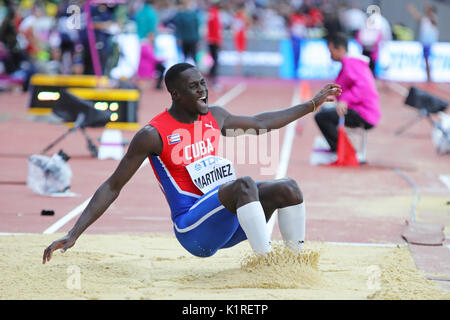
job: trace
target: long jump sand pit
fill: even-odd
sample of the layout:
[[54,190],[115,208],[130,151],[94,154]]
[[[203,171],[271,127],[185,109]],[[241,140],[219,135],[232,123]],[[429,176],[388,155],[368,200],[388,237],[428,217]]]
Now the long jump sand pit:
[[256,299],[282,300],[293,299],[450,299],[450,293],[438,287],[416,268],[408,249],[404,246],[392,247],[360,246],[339,245],[316,242],[307,243],[305,255],[299,259],[284,250],[280,242],[274,242],[275,254],[267,260],[262,260],[252,255],[249,244],[244,242],[232,248],[222,250],[210,258],[197,258],[186,252],[172,235],[82,235],[74,247],[63,254],[56,250],[50,263],[42,265],[42,256],[44,248],[63,234],[35,235],[8,235],[0,237],[0,299],[157,299],[161,300],[184,299],[231,299],[235,300]]

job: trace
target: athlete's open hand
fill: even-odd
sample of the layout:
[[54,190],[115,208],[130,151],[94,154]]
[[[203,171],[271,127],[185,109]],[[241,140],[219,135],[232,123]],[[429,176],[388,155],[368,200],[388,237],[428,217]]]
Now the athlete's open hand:
[[325,102],[335,101],[336,100],[336,96],[339,96],[342,92],[341,86],[337,84],[331,83],[325,86],[317,93],[313,99],[316,106],[316,110],[318,108]]
[[67,235],[55,241],[49,246],[45,249],[43,256],[43,260],[42,263],[44,264],[50,260],[52,256],[53,251],[58,250],[56,249],[61,249],[61,252],[64,252],[75,244],[76,241],[77,240],[70,236],[71,235]]

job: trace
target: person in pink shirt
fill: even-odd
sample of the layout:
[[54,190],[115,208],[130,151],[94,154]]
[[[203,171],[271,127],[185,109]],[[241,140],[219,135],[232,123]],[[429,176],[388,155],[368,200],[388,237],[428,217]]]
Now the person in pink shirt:
[[378,94],[374,77],[369,67],[369,61],[368,57],[362,56],[349,56],[347,53],[347,45],[348,41],[345,35],[337,33],[331,38],[327,40],[332,60],[342,62],[342,67],[334,83],[341,85],[342,90],[342,94],[336,98],[336,108],[323,109],[315,115],[315,120],[323,135],[329,144],[331,152],[336,152],[337,144],[339,118],[344,116],[345,120],[344,125],[351,128],[361,127],[367,130],[376,126],[381,118],[381,113]]
[[165,68],[163,61],[156,56],[154,46],[152,42],[148,39],[141,40],[141,45],[140,60],[138,68],[137,77],[141,88],[145,88],[145,82],[154,79],[157,74],[157,80],[155,84],[154,88],[159,90],[162,89],[162,84],[164,76]]

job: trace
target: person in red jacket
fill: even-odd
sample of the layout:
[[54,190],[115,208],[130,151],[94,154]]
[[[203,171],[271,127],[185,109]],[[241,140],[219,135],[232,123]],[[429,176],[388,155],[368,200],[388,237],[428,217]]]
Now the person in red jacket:
[[210,0],[211,5],[208,11],[207,34],[207,40],[209,51],[213,60],[213,64],[209,71],[209,75],[212,81],[213,88],[217,88],[218,85],[217,82],[218,56],[222,42],[222,25],[220,19],[220,2],[217,0]]
[[246,4],[242,3],[238,5],[238,9],[234,17],[233,26],[233,36],[234,44],[235,48],[238,53],[239,57],[239,61],[237,67],[237,74],[242,74],[243,53],[247,48],[247,32],[249,25],[249,20],[246,11],[245,5]]
[[293,75],[296,79],[298,76],[298,71],[300,55],[301,43],[307,36],[307,21],[308,23],[307,17],[304,13],[303,9],[300,8],[295,11],[289,16],[289,30],[292,47],[294,63],[293,64]]
[[323,16],[321,12],[318,8],[312,7],[308,12],[309,19],[308,20],[308,26],[312,28],[322,26],[323,24]]

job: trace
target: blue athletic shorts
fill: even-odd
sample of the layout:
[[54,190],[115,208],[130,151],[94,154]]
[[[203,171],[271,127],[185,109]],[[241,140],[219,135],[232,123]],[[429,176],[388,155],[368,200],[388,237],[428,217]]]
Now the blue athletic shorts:
[[237,215],[227,210],[221,203],[218,197],[219,186],[205,194],[195,202],[188,212],[178,215],[174,220],[174,228],[175,234],[178,240],[183,247],[192,254],[199,257],[209,257],[216,253],[219,249],[231,247],[247,239],[245,234],[238,221]]

